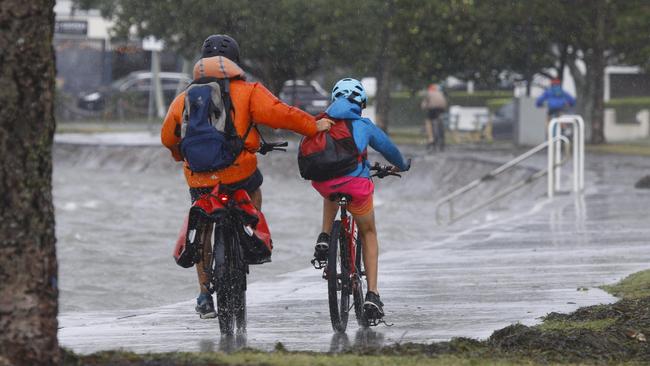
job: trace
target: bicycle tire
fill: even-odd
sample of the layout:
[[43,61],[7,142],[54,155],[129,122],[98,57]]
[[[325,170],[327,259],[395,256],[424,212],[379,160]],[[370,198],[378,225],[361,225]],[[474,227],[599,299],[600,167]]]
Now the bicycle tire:
[[238,271],[238,277],[234,283],[235,290],[234,292],[235,296],[233,296],[234,316],[237,329],[237,334],[245,334],[247,325],[246,293],[246,275],[243,271]]
[[216,286],[217,308],[217,312],[219,320],[220,331],[222,335],[233,335],[236,329],[239,334],[246,332],[246,276],[245,269],[239,268],[239,260],[237,254],[239,247],[235,237],[232,235],[226,235],[223,230],[218,230],[221,232],[214,238],[219,240],[218,244],[224,245],[224,264],[221,268],[217,268]]
[[351,292],[351,283],[345,263],[345,254],[347,251],[347,246],[343,238],[340,221],[336,220],[333,225],[331,233],[328,254],[327,274],[328,286],[328,294],[330,317],[334,332],[345,332],[347,326],[349,311],[349,299]]
[[362,242],[359,236],[356,240],[356,258],[355,263],[356,269],[356,273],[352,280],[353,281],[352,285],[353,301],[356,319],[359,326],[365,328],[370,327],[364,311],[363,306],[365,299],[365,293],[363,285],[362,270]]

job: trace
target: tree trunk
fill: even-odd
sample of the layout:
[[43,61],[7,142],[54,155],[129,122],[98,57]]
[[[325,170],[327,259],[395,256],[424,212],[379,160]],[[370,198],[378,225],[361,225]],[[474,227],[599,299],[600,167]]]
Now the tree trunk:
[[559,66],[558,64],[557,71],[557,78],[558,78],[562,81],[564,81],[564,69],[567,63],[568,53],[568,45],[563,43],[560,47]]
[[605,53],[605,19],[607,10],[605,1],[599,1],[596,10],[596,28],[593,51],[593,61],[591,66],[593,83],[593,112],[591,122],[592,129],[591,140],[592,144],[600,144],[605,142],[604,129],[604,85]]
[[388,131],[390,106],[390,94],[391,90],[390,85],[390,69],[391,67],[389,58],[381,60],[378,70],[376,99],[375,106],[375,122],[383,131]]
[[586,134],[591,135],[591,124],[593,112],[593,92],[594,88],[593,79],[591,75],[593,71],[592,59],[591,55],[587,55],[582,59],[585,64],[586,73],[583,74],[576,64],[575,51],[567,59],[567,65],[574,80],[576,87],[576,111],[584,118],[586,125]]
[[55,124],[53,113],[55,67],[52,43],[54,16],[54,0],[2,0],[0,14],[0,101],[0,223],[0,364],[23,365],[57,365],[60,359],[57,338],[57,266],[55,248],[54,215],[51,186],[52,160],[51,149]]
[[392,59],[391,40],[393,37],[393,31],[391,28],[391,18],[394,17],[394,1],[387,1],[384,5],[383,24],[380,37],[379,52],[377,56],[377,67],[376,72],[377,84],[377,88],[375,104],[375,122],[383,131],[388,131],[390,106],[391,79],[392,65]]

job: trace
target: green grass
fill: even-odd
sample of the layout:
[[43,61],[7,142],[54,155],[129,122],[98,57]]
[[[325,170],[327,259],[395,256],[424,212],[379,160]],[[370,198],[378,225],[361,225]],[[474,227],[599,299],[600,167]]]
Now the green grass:
[[408,355],[404,356],[337,354],[331,354],[299,352],[274,352],[270,353],[247,350],[230,354],[205,352],[201,353],[172,353],[150,354],[136,354],[131,352],[115,351],[101,352],[88,356],[77,357],[70,355],[62,365],[69,366],[78,365],[219,365],[280,366],[375,366],[388,365],[411,366],[468,366],[491,365],[497,366],[534,365],[540,364],[526,359],[463,357],[448,355],[433,357],[425,355]]
[[486,105],[491,112],[495,112],[501,107],[509,103],[513,100],[513,97],[507,97],[505,98],[497,98],[487,99],[486,101]]
[[625,143],[613,143],[609,144],[589,145],[585,148],[588,152],[592,152],[629,155],[650,156],[650,140],[642,140],[633,142]]
[[452,91],[449,93],[450,97],[472,97],[495,98],[507,98],[513,96],[513,91],[509,90],[487,90],[485,91],[476,91],[471,94],[465,91]]
[[606,107],[629,106],[641,106],[650,107],[650,97],[627,97],[625,98],[620,98],[612,99],[605,103]]
[[539,330],[546,331],[564,331],[574,329],[588,329],[594,331],[601,331],[614,324],[616,319],[609,318],[605,319],[582,321],[556,320],[546,320],[541,324],[537,326]]
[[650,270],[646,270],[632,274],[616,284],[601,286],[601,288],[615,296],[625,299],[637,299],[650,296]]

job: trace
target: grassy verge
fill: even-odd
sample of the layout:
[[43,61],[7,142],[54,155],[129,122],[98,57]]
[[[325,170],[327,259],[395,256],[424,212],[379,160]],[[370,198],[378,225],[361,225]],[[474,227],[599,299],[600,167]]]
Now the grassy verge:
[[415,355],[375,355],[341,354],[291,353],[262,353],[251,351],[242,351],[231,354],[213,353],[179,353],[147,354],[141,355],[125,352],[104,352],[77,359],[78,365],[154,365],[158,366],[175,365],[228,365],[273,366],[300,366],[304,365],[321,366],[370,366],[389,365],[412,366],[440,366],[447,365],[451,366],[490,365],[504,366],[525,365],[535,365],[534,361],[522,360],[495,359],[489,360],[478,357],[463,357],[451,355],[432,357],[423,354]]
[[586,148],[589,152],[606,153],[614,154],[631,155],[650,156],[650,140],[641,140],[627,143],[614,143],[595,145],[588,145]]
[[613,285],[609,285],[601,286],[601,288],[615,296],[625,299],[638,299],[650,297],[650,270],[638,272],[627,277],[618,283]]
[[645,337],[650,334],[650,269],[632,275],[617,284],[601,287],[622,299],[614,304],[599,305],[581,308],[570,314],[549,313],[541,324],[531,327],[515,324],[496,331],[485,341],[462,338],[455,338],[448,342],[425,344],[408,343],[391,345],[378,349],[352,349],[340,354],[301,352],[287,352],[280,343],[274,352],[264,352],[248,349],[241,350],[230,354],[205,352],[201,353],[182,353],[140,354],[116,351],[102,352],[86,356],[79,356],[66,351],[63,365],[146,365],[155,366],[198,365],[240,365],[297,366],[301,365],[354,366],[396,365],[404,366],[435,365],[539,365],[560,364],[564,365],[605,364],[650,365],[650,347]]

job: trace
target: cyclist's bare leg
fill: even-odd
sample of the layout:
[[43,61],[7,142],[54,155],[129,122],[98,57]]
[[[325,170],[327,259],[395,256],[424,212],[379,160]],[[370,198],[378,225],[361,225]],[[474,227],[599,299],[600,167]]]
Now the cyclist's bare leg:
[[322,231],[329,234],[331,231],[333,222],[335,218],[338,211],[338,203],[325,198],[323,200],[323,212]]
[[212,250],[211,242],[212,232],[212,228],[210,227],[204,231],[201,241],[203,244],[203,256],[201,257],[199,262],[195,264],[197,272],[200,289],[201,294],[207,294],[208,290],[205,286],[209,280],[208,275],[204,266],[204,262],[208,267],[211,262],[212,257],[211,248]]
[[353,215],[361,236],[363,248],[363,257],[368,287],[369,291],[379,294],[377,287],[378,261],[378,242],[375,223],[374,208],[370,213],[363,215]]
[[251,193],[250,192],[250,197],[253,204],[259,211],[261,211],[262,205],[262,193],[260,188],[258,188],[258,189]]
[[434,145],[436,145],[439,150],[443,150],[444,148],[444,129],[443,124],[442,117],[440,114],[436,119],[432,121],[432,128],[434,137],[433,140]]
[[427,118],[425,120],[425,130],[427,137],[427,143],[430,144],[434,144],[433,122],[431,119]]

